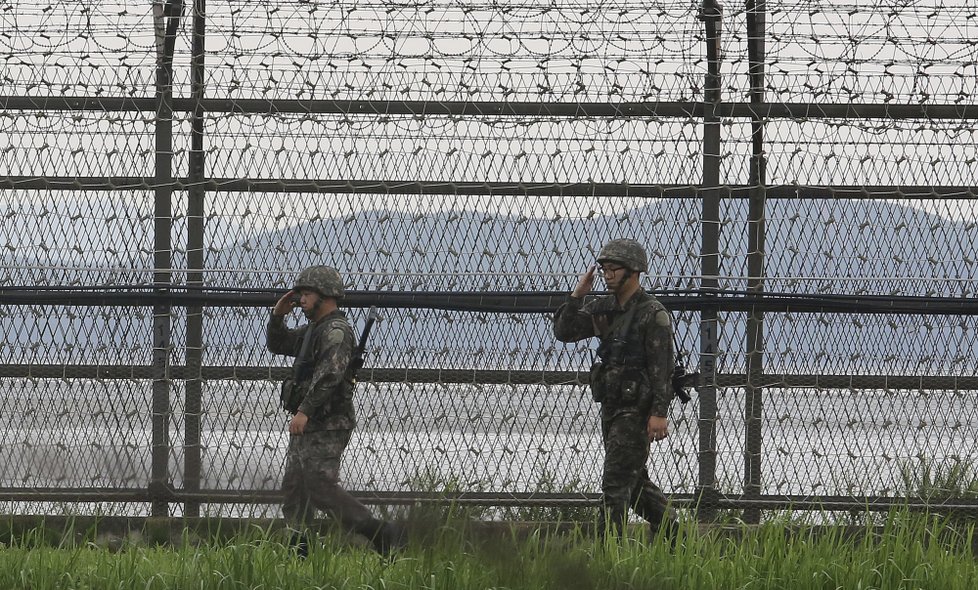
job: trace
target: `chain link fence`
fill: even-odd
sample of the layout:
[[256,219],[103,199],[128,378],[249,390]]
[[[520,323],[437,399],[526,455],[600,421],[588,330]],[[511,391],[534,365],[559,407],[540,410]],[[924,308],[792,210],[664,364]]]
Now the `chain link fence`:
[[594,343],[560,344],[550,334],[550,315],[608,238],[633,237],[648,245],[651,261],[644,284],[674,311],[680,350],[701,378],[691,403],[672,406],[670,438],[653,448],[649,471],[676,503],[708,518],[718,510],[740,510],[748,521],[784,508],[839,511],[934,505],[978,515],[977,281],[978,12],[969,2],[883,0],[870,6],[801,0],[696,5],[688,2],[301,2],[255,1],[77,2],[0,1],[0,463],[0,506],[14,514],[278,516],[277,493],[287,439],[277,384],[291,369],[263,347],[269,306],[307,264],[335,265],[348,281],[347,309],[357,330],[371,305],[380,309],[357,394],[359,426],[343,463],[345,485],[370,503],[391,504],[452,500],[495,507],[588,506],[598,498],[602,451],[596,411],[585,386]]

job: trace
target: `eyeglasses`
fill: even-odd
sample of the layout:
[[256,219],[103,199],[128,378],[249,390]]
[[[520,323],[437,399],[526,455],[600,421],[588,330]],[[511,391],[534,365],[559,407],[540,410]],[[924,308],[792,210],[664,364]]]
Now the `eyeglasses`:
[[599,271],[606,275],[610,274],[614,274],[619,271],[624,269],[626,267],[620,266],[610,265],[604,264],[606,265],[599,265],[598,268]]

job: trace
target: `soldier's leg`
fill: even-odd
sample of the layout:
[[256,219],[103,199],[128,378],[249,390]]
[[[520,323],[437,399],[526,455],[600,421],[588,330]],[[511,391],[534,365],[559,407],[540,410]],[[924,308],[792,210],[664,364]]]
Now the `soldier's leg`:
[[297,528],[306,525],[311,519],[313,515],[310,499],[306,491],[305,480],[302,466],[300,437],[290,437],[281,489],[283,497],[283,515],[288,525]]
[[648,453],[648,442],[644,422],[636,412],[621,411],[602,417],[602,428],[605,450],[602,481],[602,525],[619,534],[626,521],[628,509],[633,503],[634,490],[641,485],[640,479],[644,471]]
[[299,557],[305,558],[308,554],[308,538],[306,528],[314,515],[314,508],[307,492],[303,473],[300,449],[302,442],[300,437],[290,437],[282,483],[283,504],[282,509],[285,521],[290,530],[289,544]]
[[305,488],[316,507],[326,512],[346,528],[375,540],[385,532],[384,522],[374,517],[370,510],[340,486],[339,473],[342,453],[350,440],[351,432],[343,430],[330,430],[310,433],[302,435],[307,441],[304,459]]
[[632,508],[644,519],[650,523],[650,529],[654,536],[660,528],[665,528],[664,533],[670,537],[675,536],[678,525],[677,517],[675,512],[670,505],[669,501],[658,486],[651,482],[646,468],[643,468],[638,482],[633,491],[632,502]]

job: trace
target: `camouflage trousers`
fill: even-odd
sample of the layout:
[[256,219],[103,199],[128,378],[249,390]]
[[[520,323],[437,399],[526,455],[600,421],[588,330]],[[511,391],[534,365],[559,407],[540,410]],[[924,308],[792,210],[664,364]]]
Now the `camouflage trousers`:
[[672,527],[677,519],[675,513],[661,489],[651,482],[646,465],[648,460],[650,443],[647,434],[647,420],[635,410],[602,407],[602,434],[605,450],[602,480],[602,523],[620,531],[627,518],[627,513],[630,508],[648,522],[655,533],[662,525]]
[[374,517],[368,508],[341,487],[339,477],[341,457],[351,437],[351,430],[323,430],[290,436],[282,485],[284,499],[282,508],[287,524],[297,530],[302,530],[315,516],[316,510],[322,510],[349,530],[373,538],[383,523]]

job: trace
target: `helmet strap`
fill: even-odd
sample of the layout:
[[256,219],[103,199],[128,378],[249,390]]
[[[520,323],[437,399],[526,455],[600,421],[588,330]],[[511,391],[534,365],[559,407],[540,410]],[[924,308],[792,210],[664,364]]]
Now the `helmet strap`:
[[315,291],[316,300],[312,305],[311,309],[304,313],[309,320],[315,320],[319,314],[319,310],[324,303],[322,295],[317,291]]

